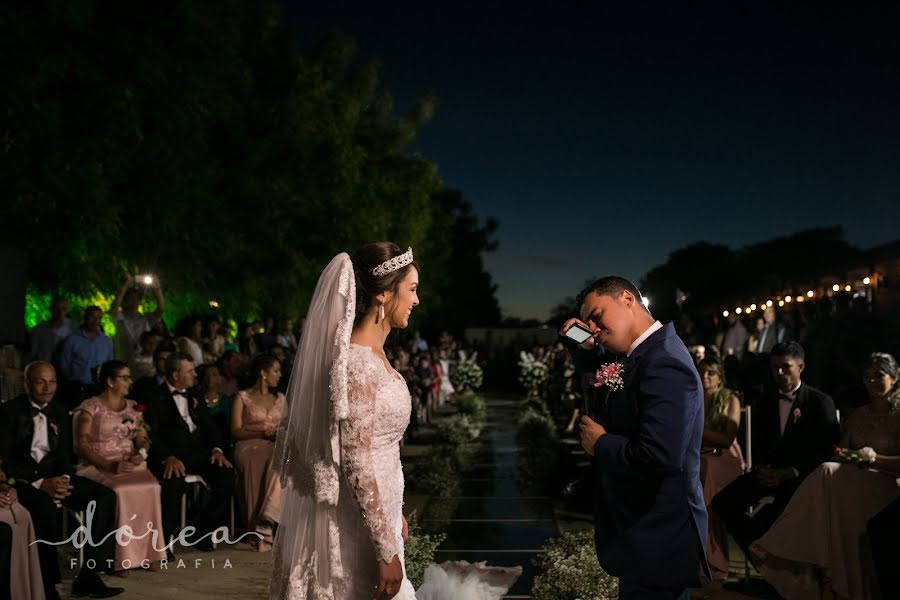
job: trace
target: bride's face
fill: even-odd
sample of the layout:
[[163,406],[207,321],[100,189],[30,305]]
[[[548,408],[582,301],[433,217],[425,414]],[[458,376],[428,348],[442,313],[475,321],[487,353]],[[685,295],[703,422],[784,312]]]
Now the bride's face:
[[419,304],[417,292],[419,281],[419,274],[417,268],[411,268],[398,286],[397,292],[388,304],[392,309],[389,317],[392,328],[404,328],[408,327],[410,315],[413,308]]

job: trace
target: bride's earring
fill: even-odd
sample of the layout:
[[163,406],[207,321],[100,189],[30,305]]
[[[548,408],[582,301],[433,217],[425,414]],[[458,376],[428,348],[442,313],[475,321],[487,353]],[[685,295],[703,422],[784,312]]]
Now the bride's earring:
[[380,315],[380,319],[382,322],[385,318],[384,308],[384,304],[381,304],[380,307],[379,311]]

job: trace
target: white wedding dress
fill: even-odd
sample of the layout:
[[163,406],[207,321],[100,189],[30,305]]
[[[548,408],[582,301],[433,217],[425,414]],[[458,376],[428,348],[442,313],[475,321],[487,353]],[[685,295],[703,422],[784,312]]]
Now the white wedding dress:
[[[355,313],[355,288],[352,264],[347,254],[339,254],[323,271],[311,301],[287,395],[287,410],[279,428],[273,462],[281,476],[285,496],[280,523],[274,543],[269,591],[269,600],[361,600],[372,598],[376,589],[378,560],[390,561],[396,554],[403,565],[402,514],[404,485],[399,443],[410,420],[411,400],[405,380],[369,347],[350,343]],[[521,574],[521,567],[505,569],[458,562],[430,566],[418,594],[405,576],[395,600],[475,600],[498,600]]]

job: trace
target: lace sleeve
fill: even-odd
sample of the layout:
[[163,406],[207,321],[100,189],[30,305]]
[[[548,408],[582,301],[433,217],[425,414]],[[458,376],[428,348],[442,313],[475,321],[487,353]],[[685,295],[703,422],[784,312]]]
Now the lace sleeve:
[[341,422],[341,468],[347,479],[362,513],[377,554],[381,560],[389,563],[398,552],[396,536],[382,508],[377,481],[374,476],[374,464],[371,450],[375,421],[375,404],[377,383],[373,381],[357,381],[351,376],[348,383],[349,417]]

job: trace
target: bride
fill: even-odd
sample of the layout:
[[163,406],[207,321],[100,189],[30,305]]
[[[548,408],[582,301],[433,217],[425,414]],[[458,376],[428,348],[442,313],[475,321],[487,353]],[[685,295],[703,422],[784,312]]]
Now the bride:
[[411,402],[405,380],[391,367],[382,349],[391,329],[407,327],[412,309],[417,305],[418,270],[411,248],[405,252],[391,242],[367,244],[351,258],[346,254],[337,255],[322,273],[312,299],[288,391],[288,413],[279,428],[274,460],[286,489],[281,522],[274,544],[273,570],[269,586],[269,599],[308,600],[415,599],[415,592],[404,571],[403,542],[408,532],[402,510],[404,484],[398,445],[409,422]]

